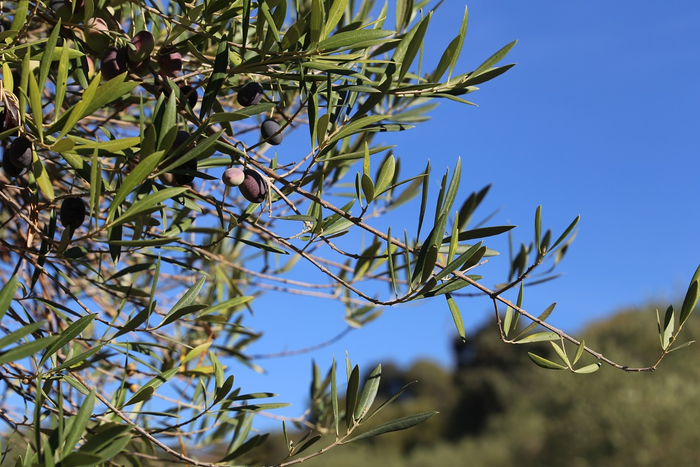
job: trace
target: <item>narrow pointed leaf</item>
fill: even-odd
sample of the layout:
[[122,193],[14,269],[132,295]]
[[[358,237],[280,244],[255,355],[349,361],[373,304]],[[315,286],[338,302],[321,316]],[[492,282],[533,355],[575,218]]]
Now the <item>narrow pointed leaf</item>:
[[531,352],[528,352],[528,355],[533,362],[539,366],[543,368],[548,369],[560,370],[567,369],[567,367],[561,365],[546,359],[535,354]]
[[427,412],[408,416],[382,424],[366,432],[343,443],[344,444],[381,435],[386,433],[408,429],[421,423],[430,418],[439,412]]

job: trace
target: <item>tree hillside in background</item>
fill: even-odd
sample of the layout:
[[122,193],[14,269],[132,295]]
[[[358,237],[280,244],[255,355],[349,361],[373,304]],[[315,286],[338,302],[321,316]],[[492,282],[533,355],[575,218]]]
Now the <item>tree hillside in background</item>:
[[[401,0],[382,4],[369,0],[224,0],[152,2],[133,0],[19,1],[0,2],[0,139],[3,143],[0,176],[0,421],[3,425],[2,454],[19,466],[127,464],[137,466],[161,457],[190,465],[236,464],[245,454],[268,452],[267,435],[253,430],[253,418],[289,404],[269,400],[277,394],[240,388],[234,377],[240,368],[257,368],[247,350],[266,331],[246,325],[264,292],[301,295],[341,304],[348,326],[360,329],[387,308],[416,300],[433,300],[454,320],[456,337],[467,339],[459,304],[476,293],[493,303],[495,330],[504,342],[535,345],[512,366],[519,371],[530,360],[541,367],[587,374],[605,365],[627,372],[651,372],[678,345],[677,337],[697,303],[700,269],[694,275],[682,306],[658,315],[659,354],[637,366],[612,359],[546,322],[555,305],[531,314],[524,304],[524,285],[548,279],[571,245],[579,217],[558,233],[543,226],[541,207],[534,208],[534,233],[506,256],[507,280],[481,277],[480,265],[499,253],[488,246],[493,237],[512,233],[513,225],[489,225],[490,214],[478,211],[489,187],[460,192],[461,172],[481,168],[455,157],[452,167],[404,172],[398,133],[418,130],[440,101],[460,102],[468,112],[478,88],[514,67],[501,63],[516,42],[507,43],[471,71],[456,68],[465,48],[469,12],[465,8],[461,25],[438,56],[423,54],[431,19],[443,2]],[[436,415],[435,408],[425,405],[376,424],[389,405],[376,403],[383,375],[380,365],[363,377],[359,366],[329,357],[324,369],[314,365],[309,410],[300,418],[283,420],[309,430],[285,443],[277,465],[296,464],[339,446],[414,427]],[[494,410],[485,408],[470,428],[479,431]],[[203,450],[213,446],[226,446],[214,459]],[[308,320],[305,309],[269,311],[289,312]],[[457,404],[470,405],[454,393],[444,394]],[[393,387],[397,398],[408,386]],[[483,370],[498,371],[499,360]],[[323,434],[332,437],[321,449]]]
[[[390,386],[418,380],[409,393],[402,396],[381,415],[387,420],[430,407],[441,412],[419,428],[372,439],[371,444],[354,445],[308,462],[310,466],[344,467],[364,463],[389,467],[435,465],[462,465],[468,458],[470,466],[619,466],[695,465],[697,459],[700,431],[697,422],[700,410],[692,401],[699,397],[700,361],[696,350],[668,357],[661,373],[644,376],[604,371],[585,377],[533,369],[523,363],[523,353],[516,347],[502,345],[487,324],[456,348],[456,368],[446,369],[432,362],[420,360],[404,370],[385,364],[383,383]],[[583,331],[593,346],[619,359],[632,362],[653,358],[656,351],[653,341],[655,330],[647,325],[654,309],[622,311],[605,320],[590,325]],[[686,337],[697,340],[700,336],[700,322],[694,318],[687,322]],[[272,444],[281,449],[283,442]]]

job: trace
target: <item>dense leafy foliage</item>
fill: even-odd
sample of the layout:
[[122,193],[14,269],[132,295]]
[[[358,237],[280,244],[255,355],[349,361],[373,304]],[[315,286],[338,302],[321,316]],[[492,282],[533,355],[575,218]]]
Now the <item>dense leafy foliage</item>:
[[[462,167],[460,159],[440,180],[438,197],[429,196],[431,169],[404,177],[393,146],[376,142],[377,136],[410,130],[424,120],[440,99],[470,104],[466,97],[513,66],[498,64],[516,43],[509,43],[466,74],[455,69],[466,35],[468,14],[430,72],[424,69],[422,50],[435,4],[403,0],[378,6],[371,0],[225,1],[146,3],[135,0],[80,0],[46,3],[24,0],[2,3],[0,39],[3,169],[0,179],[0,278],[0,386],[17,401],[15,409],[0,412],[11,433],[12,446],[22,445],[17,465],[96,465],[111,461],[140,465],[157,456],[197,465],[212,465],[189,453],[218,443],[227,446],[215,461],[230,464],[264,445],[268,436],[251,431],[253,415],[286,405],[265,401],[272,393],[249,393],[233,385],[236,367],[254,365],[245,350],[261,333],[244,325],[262,291],[273,290],[337,300],[346,308],[346,321],[357,328],[373,320],[384,307],[424,299],[445,300],[461,339],[467,339],[458,304],[466,286],[492,299],[502,341],[521,344],[548,342],[553,352],[525,353],[539,366],[588,374],[604,363],[629,371],[653,370],[657,365],[632,369],[612,361],[545,322],[554,306],[535,317],[522,308],[524,282],[545,261],[555,266],[569,247],[578,217],[558,237],[542,227],[540,207],[535,211],[535,238],[512,255],[508,282],[491,291],[474,271],[492,251],[484,242],[514,227],[469,225],[488,187],[457,203]],[[364,379],[348,359],[324,373],[316,367],[308,427],[336,435],[329,448],[412,427],[434,416],[433,407],[365,426],[385,405],[375,403],[383,373],[380,365]],[[659,322],[663,358],[671,349],[698,298],[698,271],[678,317],[671,308]],[[306,452],[321,437],[310,433],[289,443],[279,462],[288,465],[319,454]],[[416,205],[410,226],[399,215],[385,232],[373,224],[410,200]],[[533,322],[515,335],[520,315]],[[598,360],[593,363],[579,361],[586,351]]]

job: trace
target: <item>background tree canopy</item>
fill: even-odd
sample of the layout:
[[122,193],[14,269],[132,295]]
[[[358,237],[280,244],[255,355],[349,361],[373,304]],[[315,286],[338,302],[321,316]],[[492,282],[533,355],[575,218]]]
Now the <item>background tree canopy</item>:
[[[388,307],[416,300],[437,300],[454,321],[458,337],[467,340],[458,303],[465,295],[479,293],[491,298],[502,341],[535,345],[512,365],[519,367],[529,359],[541,367],[589,374],[605,363],[625,371],[650,371],[677,346],[676,339],[698,300],[698,269],[680,310],[657,314],[661,351],[637,367],[615,361],[545,322],[555,305],[531,315],[523,306],[524,284],[541,265],[547,266],[543,281],[568,250],[578,218],[560,233],[543,228],[541,207],[535,210],[535,238],[510,252],[508,281],[491,289],[483,284],[477,268],[497,252],[486,246],[490,238],[511,232],[513,226],[476,224],[473,215],[488,192],[488,186],[457,200],[463,164],[458,158],[444,175],[432,176],[430,164],[418,173],[404,175],[393,146],[378,142],[377,136],[410,130],[424,121],[440,99],[471,105],[469,94],[514,66],[499,64],[516,43],[510,42],[468,73],[455,68],[466,36],[468,13],[432,69],[424,69],[422,48],[432,15],[430,2],[397,1],[393,6],[347,0],[170,2],[84,1],[50,3],[3,2],[0,36],[3,161],[0,220],[3,287],[0,291],[0,383],[14,405],[0,414],[10,433],[7,445],[19,465],[96,465],[110,461],[140,465],[162,456],[196,465],[231,464],[255,451],[266,452],[268,435],[251,430],[254,414],[286,405],[266,400],[274,394],[235,387],[235,368],[254,365],[246,349],[265,331],[246,327],[246,317],[256,310],[256,299],[267,290],[342,302],[347,324],[360,328]],[[395,376],[386,386],[381,365],[364,375],[348,358],[324,371],[315,365],[308,416],[293,421],[313,431],[291,440],[283,424],[286,450],[274,461],[286,466],[343,444],[413,427],[432,417],[438,407],[420,406],[414,411],[380,419],[410,382]],[[472,394],[493,397],[468,429],[477,433],[505,398],[487,386],[471,388]],[[473,410],[443,383],[433,385],[456,410]],[[215,459],[198,457],[203,447],[226,446]],[[429,365],[419,369],[430,381],[442,375]],[[331,438],[321,451],[309,448],[326,434]],[[412,201],[411,219],[395,209]],[[431,182],[439,186],[438,196],[428,196]],[[493,370],[506,362],[495,358]]]

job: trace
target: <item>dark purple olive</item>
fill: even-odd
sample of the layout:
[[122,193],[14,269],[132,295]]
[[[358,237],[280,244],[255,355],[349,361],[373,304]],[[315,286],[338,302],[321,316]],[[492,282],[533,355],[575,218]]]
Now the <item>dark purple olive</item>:
[[281,132],[277,134],[276,133],[280,130],[280,126],[275,120],[269,119],[263,122],[261,126],[261,134],[263,139],[267,142],[272,145],[277,145],[281,144],[283,140],[283,136]]
[[86,209],[84,201],[80,198],[75,197],[73,198],[68,198],[63,201],[60,208],[60,212],[59,216],[61,224],[66,228],[70,228],[74,230],[80,227],[84,221],[86,214]]
[[245,107],[258,104],[261,100],[263,96],[264,91],[263,86],[256,82],[249,82],[241,88],[238,92],[237,96],[237,100],[239,104]]
[[172,45],[159,49],[158,58],[158,62],[161,72],[167,76],[176,77],[182,69],[182,55]]
[[[194,181],[195,177],[194,172],[198,171],[197,170],[197,159],[190,159],[190,160],[181,165],[175,169],[174,178],[175,183],[179,185],[186,185]],[[190,173],[180,173],[182,171],[186,171]]]
[[101,67],[102,75],[106,80],[110,80],[127,71],[127,56],[125,47],[118,49],[115,47],[108,47],[103,54],[101,62]]
[[245,169],[244,172],[245,177],[242,184],[238,186],[241,193],[248,201],[255,203],[261,203],[265,200],[267,192],[267,183],[262,175],[256,171],[251,169]]
[[0,132],[2,132],[18,126],[19,122],[14,118],[12,113],[9,109],[5,108],[0,113]]
[[180,94],[179,98],[180,102],[184,102],[186,100],[191,108],[194,108],[198,100],[197,91],[193,88],[188,85],[179,84]]
[[26,169],[32,164],[33,148],[32,142],[27,138],[23,136],[19,136],[12,141],[7,151],[7,156],[12,164],[19,169]]
[[149,58],[155,47],[155,43],[153,35],[148,30],[141,30],[132,38],[131,42],[134,47],[127,47],[127,53],[129,61],[134,62],[141,62],[148,58]]
[[[174,186],[179,185],[185,185],[192,182],[195,179],[194,174],[176,173],[167,172],[160,175],[159,178],[163,184]],[[179,130],[171,147],[170,151],[173,152],[177,150],[191,135],[187,131]],[[197,170],[197,163],[196,159],[193,159],[180,166],[174,168],[174,172],[183,171],[189,171],[193,172]]]
[[2,163],[4,171],[9,178],[13,178],[18,177],[24,174],[27,170],[26,168],[22,169],[17,167],[11,163],[8,154],[9,147],[3,147],[3,158]]
[[222,178],[223,183],[228,186],[232,187],[241,185],[245,179],[245,175],[244,171],[239,168],[235,167],[231,167],[224,172]]
[[133,73],[139,76],[145,76],[149,72],[150,68],[150,58],[147,58],[140,62],[133,62],[127,59],[129,70]]

